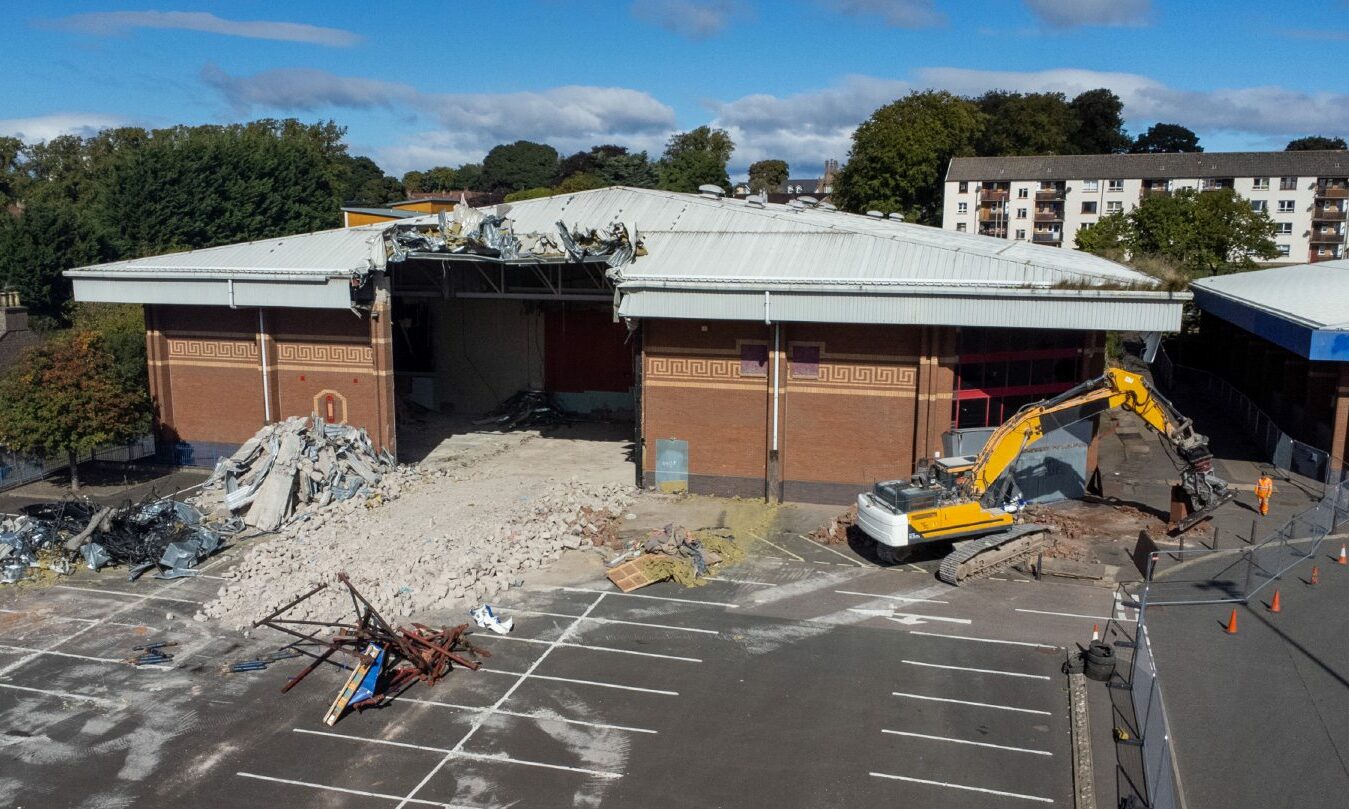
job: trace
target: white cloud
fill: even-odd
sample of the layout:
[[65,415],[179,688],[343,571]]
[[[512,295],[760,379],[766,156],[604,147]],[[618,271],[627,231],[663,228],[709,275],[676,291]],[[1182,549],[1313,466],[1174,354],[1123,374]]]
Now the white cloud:
[[118,116],[95,113],[84,113],[72,112],[20,118],[0,119],[0,134],[15,137],[27,143],[46,142],[58,136],[70,134],[86,137],[92,136],[102,129],[131,125],[129,120]]
[[1148,24],[1150,14],[1150,0],[1025,0],[1026,5],[1034,15],[1052,27],[1067,28],[1086,26],[1135,26]]
[[720,33],[727,27],[736,8],[736,4],[730,0],[634,0],[631,6],[632,13],[640,19],[690,39],[705,39]]
[[983,71],[954,68],[929,68],[918,71],[919,84],[974,95],[990,89],[1030,91],[1056,91],[1071,95],[1099,87],[1111,88],[1125,103],[1124,115],[1131,122],[1176,122],[1199,132],[1219,131],[1281,136],[1313,131],[1349,131],[1349,93],[1311,93],[1276,86],[1232,88],[1198,91],[1170,87],[1155,79],[1137,74],[1073,69],[1059,69],[1029,72]]
[[49,21],[46,26],[98,36],[112,36],[138,29],[163,29],[186,30],[247,38],[286,41],[334,47],[350,47],[363,39],[360,35],[346,30],[300,23],[260,20],[228,20],[206,12],[158,11],[115,11],[78,14]]
[[312,111],[333,108],[366,109],[382,108],[409,118],[434,123],[440,128],[381,151],[391,169],[427,167],[423,159],[434,155],[439,163],[477,161],[496,143],[525,139],[548,143],[564,153],[606,142],[658,151],[676,124],[674,109],[645,92],[621,87],[566,86],[512,93],[428,93],[403,83],[340,76],[314,69],[279,69],[248,76],[232,76],[211,65],[203,70],[202,80],[219,91],[241,115],[258,108],[285,111]]
[[824,0],[826,5],[841,13],[853,16],[878,16],[889,26],[914,29],[930,27],[943,24],[946,20],[946,16],[935,8],[934,0]]

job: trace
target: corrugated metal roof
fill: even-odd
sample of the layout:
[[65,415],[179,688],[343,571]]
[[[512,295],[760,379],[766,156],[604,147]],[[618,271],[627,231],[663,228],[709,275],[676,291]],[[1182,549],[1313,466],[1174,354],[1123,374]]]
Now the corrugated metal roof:
[[1192,283],[1196,287],[1250,307],[1315,329],[1342,330],[1349,331],[1349,258],[1308,264],[1282,267],[1203,278]]
[[388,225],[382,224],[345,228],[161,255],[76,268],[65,273],[72,278],[238,277],[265,276],[278,280],[309,277],[319,279],[336,275],[362,274],[384,265],[383,230]]
[[699,278],[718,283],[777,278],[813,282],[911,283],[920,285],[936,281],[970,286],[1151,285],[1154,279],[1118,264],[1086,253],[829,210],[769,203],[761,208],[736,199],[716,199],[697,195],[618,187],[505,204],[495,208],[508,214],[517,232],[553,232],[559,220],[569,227],[603,228],[618,220],[637,228],[649,254],[619,269],[622,280],[656,277]]
[[959,157],[951,159],[946,178],[947,182],[980,181],[1103,179],[1186,179],[1265,176],[1349,177],[1349,151],[1330,151],[1128,154],[980,157]]

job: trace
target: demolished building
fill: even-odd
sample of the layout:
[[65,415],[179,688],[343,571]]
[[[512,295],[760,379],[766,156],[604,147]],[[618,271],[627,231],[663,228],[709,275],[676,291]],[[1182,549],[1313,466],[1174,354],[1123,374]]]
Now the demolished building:
[[[633,421],[636,473],[644,484],[700,492],[823,502],[844,502],[875,480],[907,474],[917,459],[942,453],[945,432],[996,425],[1023,403],[1057,393],[1103,369],[1105,330],[1175,331],[1188,294],[1160,291],[1149,277],[1098,257],[819,208],[618,187],[447,213],[70,270],[77,300],[145,303],[151,384],[162,445],[177,448],[178,460],[206,465],[231,454],[263,424],[313,412],[329,423],[364,427],[376,447],[397,453],[398,402],[474,414],[489,410],[522,389],[546,390],[562,408]],[[1090,466],[1090,434],[1074,449]]]

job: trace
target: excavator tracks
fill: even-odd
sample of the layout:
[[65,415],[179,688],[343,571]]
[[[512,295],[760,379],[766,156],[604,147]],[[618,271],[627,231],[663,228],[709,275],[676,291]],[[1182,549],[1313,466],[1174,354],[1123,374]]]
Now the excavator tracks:
[[941,580],[954,586],[959,586],[968,580],[982,578],[1005,569],[1028,557],[1047,543],[1050,526],[1032,523],[1013,526],[1009,531],[976,539],[955,542],[951,553],[943,558],[938,574]]

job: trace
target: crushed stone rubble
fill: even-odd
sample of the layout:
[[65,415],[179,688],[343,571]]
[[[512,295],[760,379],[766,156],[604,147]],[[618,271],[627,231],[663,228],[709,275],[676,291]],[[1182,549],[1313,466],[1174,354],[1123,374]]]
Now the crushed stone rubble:
[[[565,550],[598,545],[612,530],[609,524],[633,500],[633,488],[618,484],[591,484],[576,480],[550,479],[523,490],[494,479],[461,480],[450,477],[447,471],[430,472],[414,467],[395,467],[366,497],[332,501],[279,529],[280,534],[252,548],[235,569],[225,574],[229,581],[195,618],[220,620],[229,628],[241,630],[317,583],[332,581],[344,570],[370,601],[390,618],[412,616],[449,607],[461,609],[492,599],[519,581],[519,573],[555,560]],[[348,607],[338,588],[330,588],[301,604],[295,618],[327,619]]]

